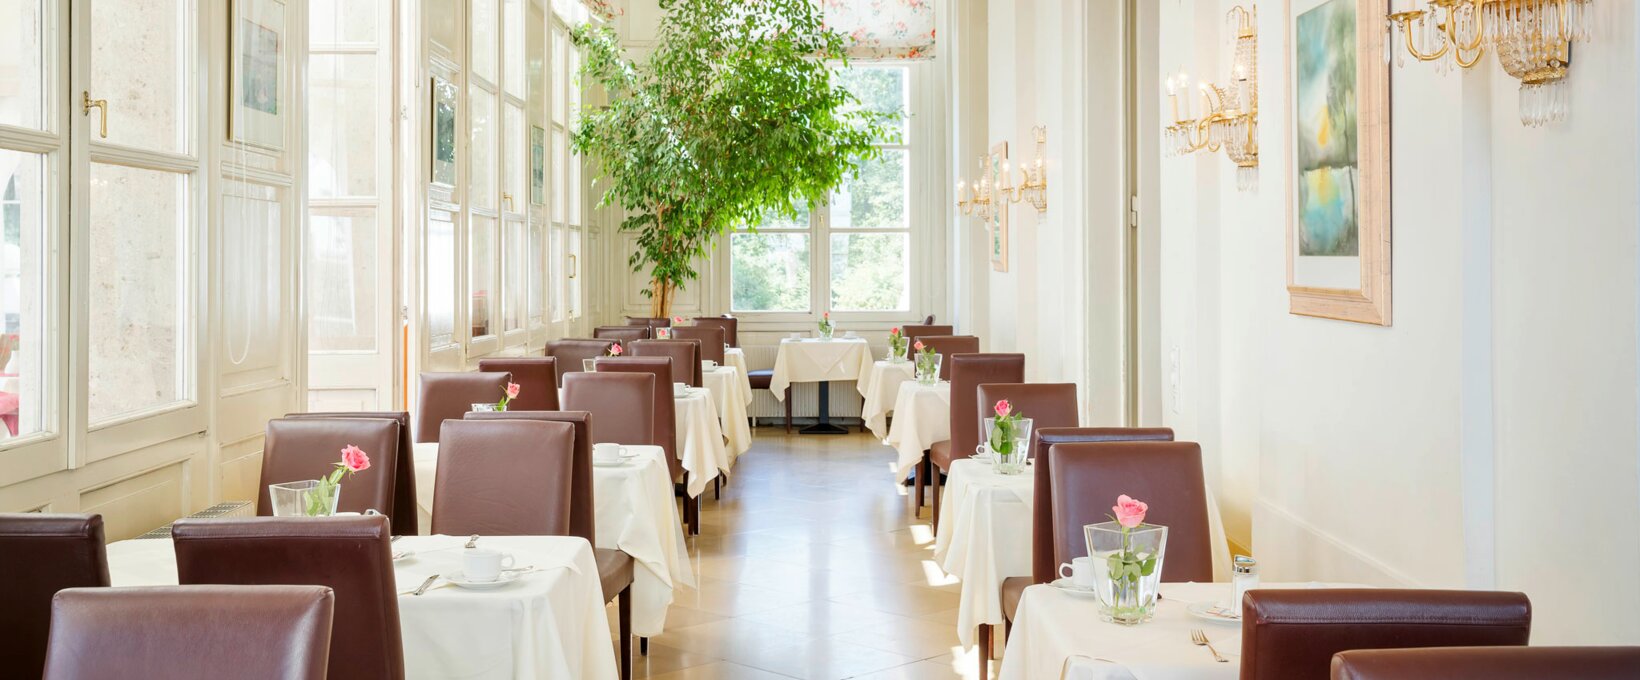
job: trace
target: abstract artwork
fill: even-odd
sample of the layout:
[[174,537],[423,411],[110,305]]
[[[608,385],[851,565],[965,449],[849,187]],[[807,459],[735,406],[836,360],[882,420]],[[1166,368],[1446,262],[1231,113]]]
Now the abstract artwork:
[[442,77],[435,75],[432,79],[432,171],[432,183],[453,188],[457,181],[456,146],[456,90],[454,84]]
[[286,5],[278,0],[250,0],[234,4],[238,15],[234,19],[233,46],[230,103],[230,132],[232,140],[273,150],[282,150],[284,145],[283,81],[286,39],[285,31]]
[[1383,58],[1380,17],[1385,15],[1387,0],[1288,0],[1289,70],[1286,89],[1290,100],[1287,265],[1291,313],[1382,325],[1390,324],[1389,72]]

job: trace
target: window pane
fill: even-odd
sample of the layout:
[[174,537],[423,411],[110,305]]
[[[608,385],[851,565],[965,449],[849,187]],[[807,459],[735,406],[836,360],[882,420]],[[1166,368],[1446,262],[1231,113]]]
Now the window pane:
[[469,259],[468,263],[469,277],[471,337],[489,336],[495,332],[491,324],[491,314],[492,300],[496,299],[492,292],[494,286],[498,244],[495,218],[473,216],[470,228]]
[[568,40],[567,34],[555,28],[552,33],[553,37],[552,54],[552,80],[551,87],[552,109],[552,121],[562,125],[567,120],[566,87]]
[[42,64],[44,30],[40,0],[10,0],[0,3],[0,124],[41,129],[46,92]]
[[525,114],[523,108],[509,103],[505,104],[506,120],[506,140],[503,154],[506,168],[504,182],[506,189],[512,200],[503,203],[506,210],[522,214],[527,211],[529,199],[526,187],[526,177],[525,164],[528,153],[525,138]]
[[539,325],[545,323],[545,312],[547,304],[546,275],[547,250],[548,246],[546,228],[539,224],[531,224],[530,229],[530,249],[527,270],[529,276],[530,306],[529,318],[532,325]]
[[831,227],[838,229],[861,228],[884,229],[908,229],[909,225],[907,210],[909,189],[908,166],[908,152],[904,150],[883,149],[881,157],[861,163],[859,177],[847,179],[831,196]]
[[905,115],[909,113],[907,103],[909,99],[907,69],[901,65],[880,67],[855,67],[843,69],[838,74],[840,83],[860,100],[861,105],[866,109],[885,113],[899,112],[902,116],[898,123],[891,128],[891,133],[881,141],[887,143],[909,143],[907,136],[907,120]]
[[524,68],[525,54],[524,32],[526,27],[524,16],[524,0],[505,0],[505,20],[504,25],[506,58],[503,66],[506,91],[519,98],[524,98],[527,94],[525,90],[526,73]]
[[567,209],[566,198],[567,174],[566,169],[566,143],[565,132],[559,128],[554,128],[552,132],[552,154],[551,159],[553,166],[550,180],[552,185],[552,222],[565,222]]
[[312,47],[317,48],[338,43],[374,43],[376,39],[376,25],[379,0],[310,0],[309,9]]
[[0,414],[5,426],[0,428],[0,439],[34,433],[42,430],[44,397],[42,353],[44,344],[42,317],[43,297],[43,227],[46,222],[43,182],[44,158],[38,155],[0,150],[0,326]]
[[[89,4],[92,17],[91,58],[91,97],[108,100],[108,139],[100,141],[150,149],[185,153],[185,119],[189,110],[184,75],[184,27],[189,25],[186,0],[159,0],[152,2],[101,0]],[[243,30],[267,30],[249,21]],[[90,120],[94,132],[100,121]]]
[[552,279],[552,317],[555,322],[565,319],[568,306],[567,301],[567,289],[565,277],[567,272],[567,260],[565,230],[562,225],[554,225],[552,229],[553,249],[554,256],[553,263],[554,275]]
[[187,202],[186,176],[173,173],[94,163],[90,167],[89,306],[89,418],[93,424],[141,410],[170,404],[187,398],[188,367],[183,362],[188,347],[185,298]]
[[497,5],[498,0],[471,0],[470,49],[472,74],[491,83],[496,83],[497,63],[497,49],[499,45]]
[[909,311],[909,234],[857,234],[831,234],[831,309],[847,311]]
[[581,254],[582,233],[578,229],[573,229],[568,232],[569,243],[568,248],[569,255],[567,269],[567,275],[569,314],[572,319],[580,316],[580,308],[582,259]]
[[307,265],[310,352],[373,351],[376,346],[376,221],[373,211],[358,211],[350,214],[314,215],[310,217]]
[[808,233],[766,233],[735,233],[731,237],[732,310],[739,312],[776,311],[808,311],[810,307],[810,238]]
[[506,243],[503,252],[503,289],[505,294],[504,315],[504,328],[508,331],[523,329],[524,306],[527,298],[525,278],[526,260],[528,254],[526,225],[521,221],[508,221],[506,232]]
[[474,85],[470,90],[471,132],[471,151],[470,155],[471,177],[469,201],[473,207],[493,210],[496,206],[496,147],[497,141],[496,96]]
[[439,347],[453,342],[457,281],[456,274],[457,250],[455,240],[455,227],[450,214],[442,211],[434,211],[428,220],[427,247],[427,280],[425,285],[429,323],[430,346]]
[[377,144],[376,125],[379,117],[371,114],[376,110],[375,55],[333,55],[315,54],[310,56],[309,147],[311,198],[324,198],[375,195],[375,179]]
[[791,229],[806,230],[810,229],[811,223],[810,209],[807,204],[797,207],[795,217],[787,217],[773,210],[766,211],[762,220],[757,226],[757,230],[770,230]]

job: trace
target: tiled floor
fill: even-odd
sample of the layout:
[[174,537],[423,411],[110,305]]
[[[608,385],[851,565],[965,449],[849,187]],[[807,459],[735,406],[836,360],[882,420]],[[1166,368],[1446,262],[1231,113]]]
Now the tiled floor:
[[932,562],[932,532],[926,514],[914,518],[907,488],[894,484],[890,470],[892,451],[864,433],[839,436],[785,436],[779,428],[759,428],[752,450],[739,459],[732,481],[719,500],[705,499],[701,535],[690,539],[699,588],[681,592],[671,608],[665,634],[651,640],[649,656],[637,658],[635,676],[673,680],[815,678],[948,679],[976,676],[975,650],[959,648],[954,624],[958,599],[955,584]]

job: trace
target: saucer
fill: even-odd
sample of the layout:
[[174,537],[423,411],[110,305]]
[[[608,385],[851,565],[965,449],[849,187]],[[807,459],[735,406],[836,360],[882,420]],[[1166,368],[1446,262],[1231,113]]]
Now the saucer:
[[525,572],[521,570],[506,570],[501,572],[498,578],[493,581],[473,581],[466,579],[464,573],[459,571],[443,575],[443,580],[457,587],[476,590],[487,590],[499,588],[509,585],[523,576]]
[[1061,578],[1047,584],[1063,592],[1078,596],[1087,597],[1097,597],[1097,592],[1095,589],[1076,585],[1069,579]]
[[609,468],[624,467],[631,457],[622,457],[614,460],[605,461],[594,459],[592,463],[594,467]]
[[1233,611],[1222,606],[1217,602],[1206,601],[1191,603],[1187,608],[1188,613],[1195,617],[1217,622],[1237,624],[1241,623],[1241,616],[1233,614]]

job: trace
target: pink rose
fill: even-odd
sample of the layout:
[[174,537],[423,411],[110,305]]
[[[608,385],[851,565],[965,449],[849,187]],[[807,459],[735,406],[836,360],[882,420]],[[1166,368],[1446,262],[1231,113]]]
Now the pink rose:
[[920,351],[925,348],[924,344],[920,341],[915,342],[913,346],[914,350]]
[[516,398],[521,390],[521,386],[516,383],[510,382],[506,386],[505,391],[506,395],[509,400]]
[[355,445],[348,445],[341,451],[343,464],[350,472],[357,472],[365,470],[370,467],[370,461],[368,455],[362,450]]
[[890,330],[891,335],[898,335],[902,332],[899,327],[894,327]]
[[1117,523],[1126,528],[1133,528],[1142,524],[1148,509],[1148,504],[1123,494],[1117,500],[1117,505],[1113,506],[1113,510]]
[[614,343],[611,347],[609,351],[612,356],[620,356],[623,352],[622,346],[618,343]]
[[829,311],[823,313],[824,318],[829,320]]
[[997,402],[994,407],[997,416],[1002,417],[1008,416],[1011,412],[1011,404],[1005,399]]
[[680,316],[674,316],[672,319],[672,323],[675,325],[682,325],[684,322],[684,318]]

